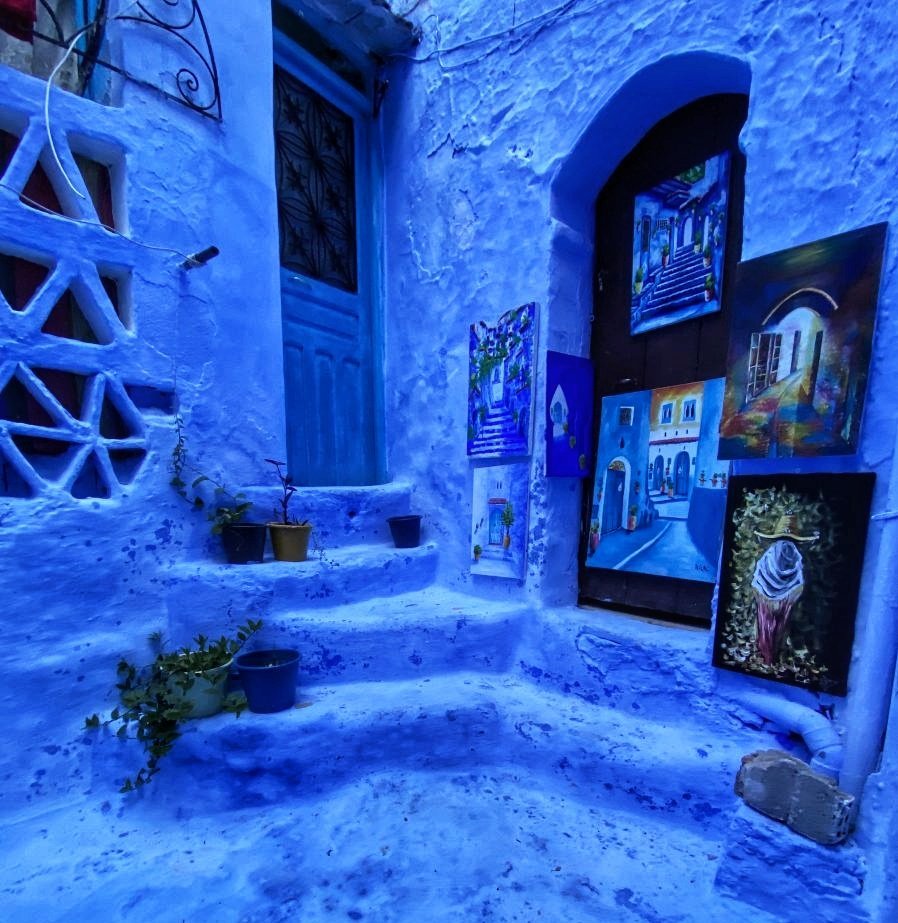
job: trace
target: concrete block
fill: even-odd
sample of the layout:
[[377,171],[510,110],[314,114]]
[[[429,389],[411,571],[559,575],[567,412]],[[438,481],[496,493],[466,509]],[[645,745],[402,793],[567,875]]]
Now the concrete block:
[[752,808],[787,825],[797,833],[824,845],[834,845],[843,841],[849,834],[853,817],[854,797],[840,790],[830,779],[815,772],[804,762],[780,750],[764,750],[744,756],[735,784],[735,792]]

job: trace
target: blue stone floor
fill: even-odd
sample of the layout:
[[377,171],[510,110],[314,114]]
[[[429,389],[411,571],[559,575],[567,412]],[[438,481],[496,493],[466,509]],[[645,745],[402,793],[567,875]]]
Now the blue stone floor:
[[351,682],[302,688],[298,708],[276,715],[223,715],[191,723],[154,782],[135,796],[119,796],[114,780],[133,766],[137,751],[110,738],[71,744],[83,748],[84,780],[65,797],[30,803],[5,821],[0,903],[4,923],[135,921],[368,921],[406,923],[545,920],[554,923],[715,923],[772,923],[773,917],[715,895],[711,886],[737,800],[731,788],[741,755],[768,742],[748,728],[722,730],[707,720],[674,724],[535,686],[516,675],[459,672],[401,681]]

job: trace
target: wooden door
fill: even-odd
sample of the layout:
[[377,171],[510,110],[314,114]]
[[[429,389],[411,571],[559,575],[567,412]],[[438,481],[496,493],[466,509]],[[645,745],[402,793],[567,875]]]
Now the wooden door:
[[366,97],[276,33],[274,87],[274,123],[277,184],[289,471],[298,485],[371,484],[383,480],[383,426],[377,252],[375,241],[379,224],[374,194],[370,105]]

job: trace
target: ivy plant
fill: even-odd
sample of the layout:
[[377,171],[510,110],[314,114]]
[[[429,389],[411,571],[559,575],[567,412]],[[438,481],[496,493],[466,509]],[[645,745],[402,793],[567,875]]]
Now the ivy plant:
[[[181,733],[180,723],[190,717],[191,705],[185,694],[199,678],[209,678],[210,673],[230,663],[248,639],[262,627],[262,621],[250,619],[237,629],[234,638],[222,637],[212,640],[203,635],[196,635],[193,646],[186,646],[172,652],[158,651],[155,661],[142,669],[123,659],[118,662],[117,670],[120,705],[114,708],[105,720],[95,713],[85,718],[85,729],[98,729],[103,726],[114,727],[118,738],[132,737],[141,743],[145,754],[144,764],[133,777],[126,778],[120,792],[130,792],[148,783],[158,771],[160,760],[169,753]],[[239,715],[246,705],[243,695],[236,694],[225,698],[223,709]],[[161,638],[156,634],[150,636],[151,645],[161,648]]]

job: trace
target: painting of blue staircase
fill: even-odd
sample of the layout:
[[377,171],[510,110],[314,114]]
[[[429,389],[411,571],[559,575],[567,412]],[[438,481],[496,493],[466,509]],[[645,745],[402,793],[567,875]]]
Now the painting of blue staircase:
[[493,327],[483,321],[470,325],[470,344],[467,455],[480,458],[527,457],[531,451],[533,368],[535,348],[536,304],[528,303],[504,313]]
[[639,194],[635,197],[631,313],[631,334],[638,334],[719,311],[724,260],[729,179],[729,152],[723,152]]

